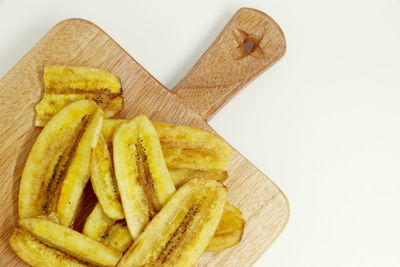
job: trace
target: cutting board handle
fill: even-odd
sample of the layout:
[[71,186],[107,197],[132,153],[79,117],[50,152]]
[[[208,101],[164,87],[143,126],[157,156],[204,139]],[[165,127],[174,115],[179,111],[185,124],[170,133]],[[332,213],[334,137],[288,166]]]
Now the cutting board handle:
[[255,9],[245,8],[241,8],[234,15],[216,39],[182,80],[177,84],[173,90],[185,103],[189,107],[201,115],[207,120],[210,118],[241,89],[260,74],[271,66],[283,56],[286,50],[286,43],[284,35],[278,24],[274,20],[264,13]]

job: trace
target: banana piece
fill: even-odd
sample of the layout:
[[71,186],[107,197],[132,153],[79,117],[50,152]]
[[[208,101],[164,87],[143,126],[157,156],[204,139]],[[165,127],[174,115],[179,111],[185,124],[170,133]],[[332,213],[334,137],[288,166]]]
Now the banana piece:
[[89,178],[91,169],[92,155],[98,140],[103,119],[103,112],[92,100],[79,100],[65,107],[53,117],[39,135],[27,159],[22,176],[19,194],[19,218],[35,217],[41,215],[53,215],[62,225],[69,226],[73,223],[75,213],[84,188]]
[[224,207],[224,211],[220,221],[216,230],[213,237],[207,247],[206,251],[220,251],[233,246],[240,242],[241,238],[243,234],[244,222],[241,211],[237,208],[230,204],[226,203]]
[[104,140],[101,134],[94,153],[93,163],[90,180],[94,191],[103,209],[107,216],[116,220],[125,218],[120,200],[120,199],[111,158],[107,145]]
[[[132,238],[125,221],[117,221],[110,218],[104,213],[99,203],[98,202],[85,222],[83,230],[83,234],[95,240],[120,251],[125,253],[126,249],[134,242]],[[208,245],[206,251],[220,251],[235,245],[240,241],[243,234],[244,220],[241,211],[237,208],[227,202],[224,207],[223,214],[213,237]]]
[[193,266],[206,248],[214,233],[222,216],[223,210],[227,195],[227,190],[222,184],[214,180],[200,179],[193,179],[181,187],[177,191],[158,214],[154,218],[123,256],[118,265],[119,267],[126,266]]
[[77,90],[87,91],[100,90],[115,94],[122,93],[121,84],[119,78],[105,71],[93,68],[74,66],[59,66],[55,65],[45,67],[44,74],[44,80],[46,88],[46,92],[52,92],[58,90],[63,90],[67,89],[72,91]]
[[84,67],[60,66],[47,66],[44,71],[45,93],[41,101],[37,104],[36,109],[37,115],[35,125],[40,127],[45,126],[50,119],[60,110],[67,105],[75,101],[85,99],[90,99],[96,102],[104,111],[106,117],[111,117],[118,113],[123,108],[123,102],[121,84],[117,77],[107,72],[96,69]]
[[108,247],[85,236],[69,228],[63,226],[43,219],[33,218],[28,218],[19,220],[19,227],[28,232],[37,239],[48,246],[64,252],[73,256],[85,262],[102,266],[115,266],[123,254],[122,253],[112,248]]
[[133,242],[133,240],[126,223],[125,221],[119,221],[115,223],[109,228],[108,235],[103,239],[102,243],[119,251],[123,253],[126,251]]
[[[153,122],[154,127],[157,131],[166,163],[169,168],[207,170],[226,170],[233,152],[232,148],[224,140],[212,133],[195,127],[181,126],[165,123],[157,122]],[[106,142],[111,142],[114,132],[119,126],[128,121],[120,119],[116,120],[112,119],[105,119],[102,129],[102,133]]]
[[213,179],[218,181],[223,182],[228,178],[228,174],[227,171],[223,170],[202,170],[188,169],[184,169],[168,168],[170,174],[173,181],[175,185],[175,187],[179,187],[185,183],[192,179],[198,178]]
[[110,143],[112,142],[114,134],[121,124],[129,122],[129,120],[123,119],[105,119],[102,126],[101,132],[104,138],[105,142]]
[[165,123],[157,122],[153,122],[155,128],[159,136],[160,141],[165,159],[169,168],[180,168],[204,170],[208,170],[212,169],[217,170],[226,170],[233,152],[232,148],[221,138],[207,131],[195,127],[181,126]]
[[79,267],[88,266],[88,265],[67,254],[56,249],[50,247],[44,244],[34,237],[31,234],[24,230],[16,227],[10,239],[10,244],[12,248],[19,257],[24,261],[30,265],[36,267],[55,267],[53,266],[62,267]]
[[96,241],[101,242],[103,241],[106,236],[107,236],[111,226],[115,224],[116,220],[113,219],[107,216],[104,212],[99,202],[98,202],[93,209],[87,218],[84,225],[82,233],[87,236]]
[[125,221],[117,221],[108,217],[104,212],[100,204],[98,202],[86,220],[82,233],[87,236],[94,240],[102,243],[108,246],[123,252],[132,244],[133,240],[130,233]]
[[142,232],[145,227],[175,191],[175,187],[173,183],[165,163],[157,133],[149,119],[144,115],[140,115],[130,122],[124,123],[117,129],[113,137],[113,153],[115,173],[127,224],[131,234],[134,239]]

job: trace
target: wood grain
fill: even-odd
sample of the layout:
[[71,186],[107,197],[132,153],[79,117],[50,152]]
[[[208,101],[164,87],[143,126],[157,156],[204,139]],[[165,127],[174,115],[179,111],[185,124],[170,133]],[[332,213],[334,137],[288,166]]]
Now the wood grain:
[[[201,116],[185,106],[184,101],[162,85],[144,69],[113,40],[99,28],[88,21],[77,19],[70,19],[59,23],[0,80],[0,135],[2,139],[0,146],[0,181],[2,185],[0,189],[0,266],[27,266],[13,252],[7,242],[17,222],[17,202],[20,178],[26,158],[40,130],[34,127],[34,107],[43,94],[43,66],[56,64],[65,65],[82,65],[106,70],[120,77],[124,88],[125,106],[118,118],[131,118],[142,113],[146,114],[153,120],[195,126],[212,130]],[[243,240],[233,248],[220,252],[203,254],[197,266],[251,266],[279,235],[286,224],[289,216],[289,206],[286,198],[277,186],[236,151],[228,171],[230,176],[226,183],[229,189],[229,201],[243,211],[246,222]],[[93,198],[87,197],[82,204],[82,209],[87,210],[93,203]]]
[[264,13],[254,9],[242,8],[234,15],[213,43],[177,86],[173,89],[176,94],[182,98],[186,105],[196,112],[202,115],[206,120],[211,117],[241,89],[252,80],[279,60],[284,54],[286,50],[286,43],[284,35],[279,26],[274,20]]

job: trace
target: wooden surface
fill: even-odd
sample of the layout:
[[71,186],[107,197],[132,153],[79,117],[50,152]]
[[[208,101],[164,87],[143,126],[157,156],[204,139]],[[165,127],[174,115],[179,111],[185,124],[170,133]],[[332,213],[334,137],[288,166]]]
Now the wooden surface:
[[[211,130],[203,118],[212,114],[214,109],[209,109],[201,116],[184,105],[196,106],[183,94],[186,82],[181,83],[182,99],[167,89],[145,70],[103,31],[93,24],[85,20],[71,19],[59,23],[0,80],[0,135],[2,139],[0,146],[0,214],[0,266],[26,266],[12,251],[8,243],[8,239],[17,223],[17,202],[20,178],[27,155],[40,130],[34,127],[34,107],[41,98],[44,89],[43,78],[43,68],[47,65],[82,65],[106,70],[120,77],[124,89],[125,107],[117,117],[122,118],[131,118],[142,113],[146,114],[153,120],[195,126]],[[289,206],[286,198],[279,188],[240,154],[235,152],[228,171],[230,176],[226,183],[229,189],[228,201],[243,211],[246,222],[244,235],[242,241],[234,247],[220,252],[203,254],[197,266],[249,266],[256,261],[278,236],[286,225],[289,215]],[[87,212],[93,204],[93,198],[85,196],[82,209]],[[223,87],[235,92],[241,86],[233,87]],[[220,107],[228,98],[223,101],[216,101]],[[254,76],[249,76],[242,86]],[[259,11],[241,10],[252,13]],[[222,97],[216,93],[215,98]],[[209,86],[215,89],[219,86]],[[211,99],[211,92],[207,98]]]
[[286,43],[285,38],[279,26],[268,16],[262,12],[254,9],[240,9],[231,19],[221,32],[214,42],[182,80],[173,90],[178,95],[182,98],[186,105],[196,112],[200,114],[207,120],[235,95],[238,91],[281,58],[284,54],[286,50]]

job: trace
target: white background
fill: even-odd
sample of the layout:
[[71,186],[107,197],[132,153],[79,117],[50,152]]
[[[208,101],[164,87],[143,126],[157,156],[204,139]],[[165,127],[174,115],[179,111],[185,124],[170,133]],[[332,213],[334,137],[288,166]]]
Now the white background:
[[283,0],[235,1],[230,0],[166,1],[32,1],[0,0],[0,76],[4,75],[57,21],[72,17],[88,18],[105,30],[162,83],[171,88],[179,81],[213,40],[236,10],[243,6],[258,8],[273,17],[281,26],[287,38],[287,52],[283,59],[242,91],[211,120],[210,124],[228,141],[280,186],[288,197],[291,205],[291,217],[284,232],[258,262],[256,266],[318,267],[323,266],[400,266],[400,21],[400,0],[340,0],[332,1],[310,0],[297,1]]

